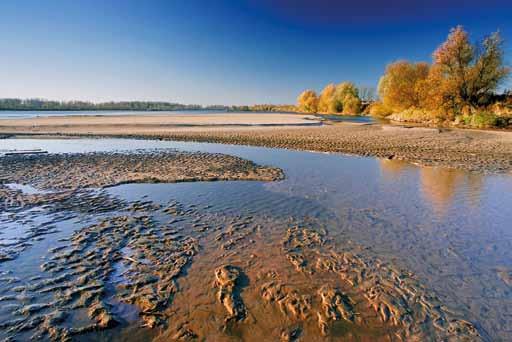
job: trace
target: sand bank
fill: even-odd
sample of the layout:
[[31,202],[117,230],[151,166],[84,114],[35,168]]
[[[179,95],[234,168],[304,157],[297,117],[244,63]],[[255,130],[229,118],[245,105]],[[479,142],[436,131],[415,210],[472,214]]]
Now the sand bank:
[[144,115],[72,116],[57,116],[41,117],[21,119],[0,119],[0,126],[3,129],[36,129],[47,130],[59,128],[73,127],[102,126],[100,127],[111,126],[115,127],[122,126],[134,127],[155,126],[180,127],[201,126],[228,126],[289,125],[310,125],[319,124],[320,121],[315,117],[311,115],[289,114],[280,113],[262,114],[220,113],[222,114],[198,114],[176,115]]
[[314,116],[291,114],[212,114],[208,115],[174,116],[76,117],[60,117],[6,120],[0,120],[0,134],[29,135],[94,136],[138,137],[249,145],[326,152],[334,152],[402,160],[422,165],[439,166],[482,172],[510,172],[512,168],[512,132],[480,131],[476,130],[444,129],[396,126],[383,124],[364,124],[332,123],[326,122],[321,126]]

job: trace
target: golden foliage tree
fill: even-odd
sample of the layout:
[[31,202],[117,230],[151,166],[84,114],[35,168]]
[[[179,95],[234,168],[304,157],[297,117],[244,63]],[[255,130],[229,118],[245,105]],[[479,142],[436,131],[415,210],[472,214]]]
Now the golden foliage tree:
[[422,97],[422,82],[426,80],[429,74],[429,65],[426,63],[412,63],[405,61],[397,61],[387,66],[384,76],[380,78],[378,89],[379,95],[385,107],[393,111],[399,112],[412,107],[419,107]]
[[318,98],[316,93],[312,90],[304,90],[299,96],[297,100],[297,107],[298,107],[300,111],[310,113],[316,113],[318,110]]
[[343,103],[343,114],[348,114],[352,115],[355,114],[359,114],[361,111],[362,103],[361,105],[361,100],[357,97],[353,95],[348,95],[344,98]]
[[345,114],[359,114],[361,109],[361,102],[359,98],[359,92],[357,88],[353,83],[349,82],[342,82],[336,86],[336,90],[335,97],[337,112],[341,112]]
[[386,108],[382,102],[378,101],[379,102],[375,102],[370,105],[369,110],[370,115],[377,117],[384,117],[388,116],[392,114],[392,111],[388,108]]
[[319,112],[324,113],[335,113],[336,109],[335,98],[334,98],[336,90],[336,86],[333,84],[328,84],[322,91],[319,98],[318,109]]
[[464,106],[471,106],[475,107],[487,104],[491,95],[508,75],[510,71],[504,64],[503,42],[498,31],[487,37],[478,45],[471,44],[467,33],[462,26],[457,26],[451,30],[446,41],[439,46],[433,55],[435,73],[432,77],[440,82],[444,103],[453,106],[455,111],[459,111]]
[[320,94],[318,106],[318,111],[322,113],[333,113],[356,114],[360,113],[361,109],[361,100],[360,100],[357,87],[352,82],[343,82],[337,85],[331,84],[327,85]]

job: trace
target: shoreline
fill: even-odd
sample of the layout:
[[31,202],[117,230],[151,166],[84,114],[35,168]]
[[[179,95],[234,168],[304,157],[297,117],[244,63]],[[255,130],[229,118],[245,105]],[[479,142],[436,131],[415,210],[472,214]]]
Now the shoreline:
[[131,117],[129,123],[125,117],[60,118],[7,120],[0,120],[0,138],[27,137],[99,137],[153,139],[218,143],[309,151],[341,153],[351,155],[400,160],[424,166],[437,166],[460,169],[475,172],[508,173],[512,172],[512,132],[504,131],[449,128],[438,128],[418,126],[401,126],[384,123],[364,123],[317,121],[317,117],[280,114],[259,115],[221,115],[214,116],[208,115],[191,117]]

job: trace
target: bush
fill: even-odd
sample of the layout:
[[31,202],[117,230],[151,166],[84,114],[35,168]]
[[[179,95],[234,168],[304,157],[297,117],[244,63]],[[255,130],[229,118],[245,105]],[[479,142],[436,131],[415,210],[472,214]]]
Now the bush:
[[394,111],[401,111],[413,107],[419,107],[422,95],[419,85],[421,82],[426,80],[429,74],[430,66],[426,63],[412,63],[405,61],[397,61],[387,66],[384,76],[380,78],[378,89],[380,98],[386,106]]
[[490,111],[491,111],[497,115],[497,116],[504,117],[512,118],[512,102],[509,104],[501,102],[496,103],[490,107]]
[[392,114],[392,111],[388,108],[381,102],[375,102],[369,106],[369,112],[371,116],[378,117],[382,117],[380,118],[386,117]]
[[435,112],[420,108],[410,108],[401,112],[392,114],[388,118],[394,121],[404,122],[427,123],[432,123],[436,124],[443,120]]
[[479,111],[475,113],[470,115],[463,115],[462,119],[465,125],[476,128],[487,128],[500,127],[504,127],[508,126],[509,122],[507,118],[497,116],[497,115],[491,112],[483,111]]

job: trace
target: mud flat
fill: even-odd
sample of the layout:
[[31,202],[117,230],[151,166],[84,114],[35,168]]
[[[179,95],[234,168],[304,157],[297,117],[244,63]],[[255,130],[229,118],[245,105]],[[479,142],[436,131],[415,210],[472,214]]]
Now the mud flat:
[[53,154],[41,156],[7,156],[0,159],[0,179],[4,182],[23,184],[29,184],[36,188],[44,190],[57,190],[85,188],[100,188],[129,183],[153,183],[164,182],[169,183],[193,181],[240,180],[249,180],[270,181],[282,179],[284,173],[279,169],[259,166],[247,160],[223,154],[171,152],[139,153],[100,153],[78,154]]
[[[281,179],[285,176],[280,169],[260,166],[244,159],[222,154],[198,153],[188,153],[172,151],[160,152],[130,153],[55,154],[30,156],[7,156],[0,158],[0,212],[10,213],[11,217],[5,221],[21,221],[16,215],[32,208],[42,207],[53,214],[67,210],[97,213],[108,212],[119,208],[122,203],[118,200],[109,198],[93,190],[128,183],[167,183],[201,181],[242,180],[272,181]],[[14,259],[18,254],[31,245],[30,240],[55,231],[55,220],[51,220],[46,224],[31,226],[23,237],[0,245],[0,262]],[[33,188],[34,192],[28,193],[11,185],[27,185]],[[24,222],[25,227],[38,215],[38,211],[24,214],[30,222]],[[72,216],[64,215],[66,219]]]
[[[147,198],[123,200],[110,194],[105,188],[124,183],[169,182],[207,180],[280,180],[283,176],[281,169],[261,166],[247,160],[222,154],[157,151],[152,152],[67,154],[4,157],[0,159],[2,183],[0,189],[1,208],[0,225],[23,227],[27,232],[1,248],[0,294],[0,340],[148,340],[167,341],[212,340],[217,341],[240,340],[322,341],[327,340],[366,341],[423,340],[460,341],[490,340],[479,324],[443,302],[410,271],[398,267],[351,240],[334,240],[325,223],[314,218],[275,217],[257,212],[217,210],[214,205],[185,204],[173,199],[160,203]],[[15,264],[42,239],[60,234],[60,238],[52,240],[51,247],[30,259],[37,264],[26,274]],[[31,192],[12,187],[12,183],[32,186]],[[70,221],[74,227],[67,235],[60,232]]]
[[328,232],[311,222],[281,221],[250,215],[222,215],[194,205],[187,206],[175,201],[160,205],[147,201],[135,201],[93,224],[82,227],[49,251],[40,264],[41,275],[24,280],[14,279],[10,273],[1,280],[12,282],[2,292],[0,299],[8,313],[0,325],[0,334],[11,339],[48,339],[61,341],[82,337],[88,340],[108,336],[123,340],[191,340],[198,339],[227,340],[235,338],[251,341],[266,339],[287,341],[344,339],[349,341],[368,340],[438,340],[471,341],[484,340],[475,325],[444,305],[409,272],[396,268],[368,253],[360,246],[348,243],[345,248],[336,247],[330,240]]

